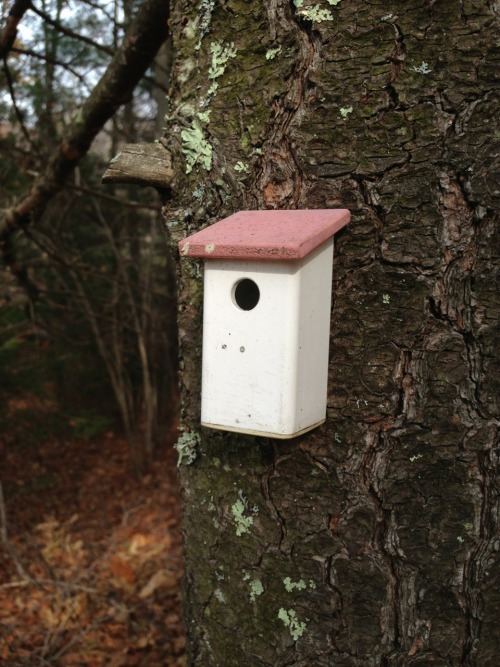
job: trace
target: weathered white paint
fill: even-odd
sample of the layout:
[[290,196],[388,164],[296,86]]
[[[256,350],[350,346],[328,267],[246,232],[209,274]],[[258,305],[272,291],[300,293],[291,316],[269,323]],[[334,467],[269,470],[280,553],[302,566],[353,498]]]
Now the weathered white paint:
[[[205,262],[202,382],[202,425],[210,427],[280,438],[293,437],[322,423],[325,419],[326,409],[333,244],[332,237],[301,260],[275,261],[210,259]],[[245,277],[253,280],[260,289],[260,302],[251,310],[241,310],[234,301],[234,286]]]

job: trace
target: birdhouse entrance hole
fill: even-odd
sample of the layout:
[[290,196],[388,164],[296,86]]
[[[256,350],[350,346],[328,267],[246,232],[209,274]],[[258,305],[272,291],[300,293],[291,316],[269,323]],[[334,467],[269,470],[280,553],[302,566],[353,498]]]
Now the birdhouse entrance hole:
[[260,291],[258,286],[252,279],[244,278],[236,283],[233,290],[233,301],[241,310],[250,311],[256,307],[260,298]]

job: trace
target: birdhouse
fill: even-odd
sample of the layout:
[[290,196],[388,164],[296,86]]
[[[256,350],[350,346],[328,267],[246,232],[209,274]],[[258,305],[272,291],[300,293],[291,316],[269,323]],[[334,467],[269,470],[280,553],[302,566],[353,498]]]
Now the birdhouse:
[[349,211],[344,209],[322,210],[241,211],[181,241],[179,245],[181,256],[205,259],[204,287],[201,423],[207,427],[277,438],[292,438],[325,422],[327,391],[333,247],[333,235],[350,221]]

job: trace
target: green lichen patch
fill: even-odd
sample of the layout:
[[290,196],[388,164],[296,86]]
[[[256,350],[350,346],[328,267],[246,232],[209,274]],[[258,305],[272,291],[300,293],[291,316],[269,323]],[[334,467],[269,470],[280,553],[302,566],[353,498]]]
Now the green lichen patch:
[[290,634],[294,641],[297,641],[304,633],[307,627],[305,622],[299,620],[296,612],[292,609],[288,609],[280,608],[278,613],[278,617],[285,625],[289,630]]
[[350,107],[340,108],[340,116],[344,119],[346,119],[350,113],[351,114],[353,112],[353,108],[352,106],[348,106]]
[[413,71],[417,73],[424,74],[430,74],[432,71],[429,67],[427,62],[423,61],[422,62],[419,66],[413,66]]
[[233,516],[236,529],[236,535],[239,536],[249,532],[254,520],[252,516],[245,516],[245,509],[246,511],[245,505],[241,499],[239,499],[231,506],[231,511]]
[[241,172],[246,173],[249,171],[249,166],[241,161],[239,161],[235,164],[234,169],[235,171],[241,173]]
[[211,110],[206,110],[208,111],[196,113],[196,115],[199,120],[203,122],[208,123],[210,122],[210,118]]
[[296,0],[295,4],[298,8],[297,15],[309,21],[319,23],[325,21],[333,21],[333,16],[329,9],[322,8],[318,6],[302,7],[303,0]]
[[279,47],[269,49],[265,54],[266,60],[273,60],[282,50],[281,44]]
[[200,443],[200,438],[198,434],[194,432],[188,432],[183,432],[174,446],[178,453],[178,459],[177,466],[186,465],[191,465],[196,459],[198,455],[198,447]]
[[287,592],[292,592],[295,590],[302,590],[306,589],[307,585],[305,581],[301,579],[297,582],[293,582],[290,577],[286,577],[283,581],[285,588]]
[[221,41],[211,42],[210,48],[211,56],[211,63],[209,68],[208,77],[211,83],[210,87],[207,94],[207,98],[211,98],[216,92],[218,88],[218,84],[217,79],[221,77],[225,71],[227,63],[230,59],[236,57],[236,49],[234,43],[225,43]]
[[197,120],[193,120],[190,128],[186,129],[181,132],[182,144],[182,151],[186,160],[186,174],[190,173],[195,165],[198,165],[207,171],[210,171],[212,164],[212,147],[206,138],[200,124]]
[[264,588],[260,579],[256,578],[249,582],[250,592],[250,600],[253,602],[259,596],[263,594]]

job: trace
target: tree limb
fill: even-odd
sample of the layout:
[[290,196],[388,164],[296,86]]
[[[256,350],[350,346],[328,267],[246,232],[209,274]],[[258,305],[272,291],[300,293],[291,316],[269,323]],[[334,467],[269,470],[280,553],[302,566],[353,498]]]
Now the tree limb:
[[100,12],[111,22],[115,21],[115,17],[102,6],[97,2],[93,2],[90,0],[82,0],[83,4],[87,5],[91,7],[95,10]]
[[25,269],[16,262],[12,242],[13,233],[39,220],[50,200],[62,189],[81,158],[86,154],[94,138],[119,107],[130,100],[135,87],[151,63],[167,35],[168,3],[164,0],[143,0],[125,36],[123,43],[89,97],[79,110],[64,134],[60,144],[53,154],[43,174],[36,180],[28,194],[6,212],[0,223],[0,253],[4,261],[33,299],[37,297],[37,292]]
[[17,34],[17,27],[27,10],[31,8],[31,0],[15,0],[12,6],[8,16],[4,30],[0,34],[0,58],[5,58],[14,44]]

